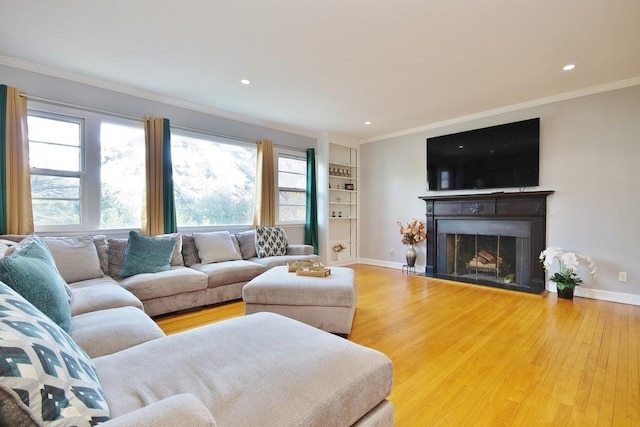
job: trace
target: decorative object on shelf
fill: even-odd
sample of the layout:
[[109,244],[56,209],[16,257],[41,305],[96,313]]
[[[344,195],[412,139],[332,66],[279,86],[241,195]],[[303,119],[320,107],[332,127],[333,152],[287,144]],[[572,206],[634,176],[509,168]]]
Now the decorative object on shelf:
[[339,217],[341,218],[342,217],[342,213],[343,212],[339,211],[338,216]]
[[332,251],[337,254],[336,255],[337,260],[340,261],[342,260],[342,252],[346,250],[347,248],[347,246],[346,245],[342,243],[338,243],[332,247]]
[[574,288],[584,282],[581,278],[577,276],[577,269],[581,260],[588,265],[590,275],[595,277],[597,273],[597,267],[590,257],[578,253],[570,252],[565,252],[560,248],[555,248],[549,247],[540,253],[540,260],[546,271],[549,271],[554,261],[557,260],[559,265],[559,271],[556,272],[548,279],[556,283],[559,298],[568,299],[573,299]]
[[345,183],[344,185],[344,189],[347,190],[354,190],[354,184],[350,183]]
[[340,253],[347,249],[347,247],[346,245],[342,243],[335,244],[332,249],[334,251],[332,252]]
[[416,219],[404,226],[400,221],[395,222],[400,228],[400,233],[402,237],[401,242],[406,245],[409,245],[406,254],[407,265],[411,267],[415,267],[416,255],[414,245],[426,239],[426,228],[424,222]]
[[335,219],[336,215],[335,211],[332,211],[332,217],[334,217]]

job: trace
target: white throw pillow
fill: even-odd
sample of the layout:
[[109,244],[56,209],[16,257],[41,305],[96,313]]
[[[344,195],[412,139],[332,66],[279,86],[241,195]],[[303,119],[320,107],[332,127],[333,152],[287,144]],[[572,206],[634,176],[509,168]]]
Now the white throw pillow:
[[206,264],[225,261],[238,260],[242,258],[231,238],[231,235],[226,231],[219,232],[193,233],[193,236],[198,253],[202,263]]
[[103,277],[104,275],[100,265],[100,261],[94,241],[92,236],[83,236],[81,237],[41,237],[51,252],[58,270],[67,283],[71,283],[84,280]]

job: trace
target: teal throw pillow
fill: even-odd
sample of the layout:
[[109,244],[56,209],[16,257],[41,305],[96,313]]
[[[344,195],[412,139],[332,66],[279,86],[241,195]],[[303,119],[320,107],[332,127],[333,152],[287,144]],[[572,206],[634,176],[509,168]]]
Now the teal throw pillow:
[[176,236],[170,236],[154,237],[141,234],[135,231],[130,231],[122,267],[120,271],[120,276],[127,277],[144,273],[154,273],[169,270],[173,251],[177,238]]
[[38,236],[32,235],[31,240],[12,254],[0,259],[0,280],[7,284],[45,314],[65,331],[70,333],[71,327],[71,315],[67,285],[57,269],[51,253],[44,242]]
[[60,327],[12,289],[0,282],[0,349],[0,425],[23,426],[95,426],[110,419],[110,412],[92,360]]

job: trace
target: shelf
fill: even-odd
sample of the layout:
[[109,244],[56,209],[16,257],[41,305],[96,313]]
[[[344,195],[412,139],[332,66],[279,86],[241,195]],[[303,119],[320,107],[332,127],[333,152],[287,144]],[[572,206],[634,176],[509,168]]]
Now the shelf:
[[330,201],[329,204],[334,205],[338,205],[353,206],[357,206],[357,203],[352,202],[334,201]]
[[343,192],[356,194],[357,192],[357,190],[347,190],[343,189],[329,188],[329,191],[338,192]]
[[355,177],[350,176],[334,175],[329,175],[329,178],[338,179],[353,180],[357,180],[357,178]]
[[329,162],[328,165],[331,166],[342,167],[353,168],[357,168],[357,165],[353,165],[345,163],[331,162]]
[[355,217],[331,217],[330,215],[329,219],[334,220],[356,220],[359,218]]

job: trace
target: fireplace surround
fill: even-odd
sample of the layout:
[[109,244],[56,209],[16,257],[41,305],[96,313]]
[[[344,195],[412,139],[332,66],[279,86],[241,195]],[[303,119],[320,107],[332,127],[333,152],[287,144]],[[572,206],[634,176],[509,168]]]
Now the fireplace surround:
[[545,290],[545,279],[544,270],[538,260],[539,253],[546,247],[546,199],[554,191],[536,191],[532,192],[501,192],[486,194],[431,196],[419,197],[426,202],[427,258],[425,272],[426,276],[534,293],[539,293]]

